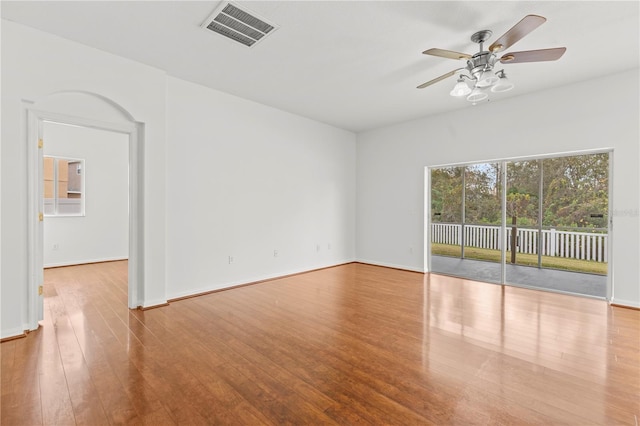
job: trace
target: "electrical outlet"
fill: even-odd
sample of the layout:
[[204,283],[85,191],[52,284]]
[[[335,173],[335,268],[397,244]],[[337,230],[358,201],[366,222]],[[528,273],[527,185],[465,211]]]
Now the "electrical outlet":
[[235,261],[234,260],[233,256],[229,256],[228,259],[229,264],[231,264]]
[[53,250],[55,251],[59,250],[59,245],[60,244],[57,243],[53,244],[52,249]]
[[273,251],[273,256],[276,257],[278,257],[278,251],[276,250]]

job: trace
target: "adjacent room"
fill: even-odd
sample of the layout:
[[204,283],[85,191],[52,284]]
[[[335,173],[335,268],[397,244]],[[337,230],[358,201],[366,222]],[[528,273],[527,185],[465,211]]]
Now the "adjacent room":
[[105,424],[625,424],[637,426],[640,419],[640,6],[636,1],[552,2],[524,1],[1,1],[1,29],[0,363],[1,367],[0,423],[10,425]]

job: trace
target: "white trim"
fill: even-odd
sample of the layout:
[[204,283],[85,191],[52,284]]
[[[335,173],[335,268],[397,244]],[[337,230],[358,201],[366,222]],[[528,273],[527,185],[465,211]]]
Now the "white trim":
[[501,259],[500,263],[501,269],[501,283],[505,284],[507,280],[506,267],[506,252],[508,235],[507,237],[507,206],[506,202],[507,188],[507,161],[503,160],[500,164],[500,170],[502,186],[501,187],[501,234],[502,238],[501,245],[502,248],[501,253]]
[[381,262],[370,260],[363,259],[359,259],[355,262],[367,264],[374,266],[378,266],[391,268],[403,270],[412,272],[423,273],[428,273],[422,268],[418,268],[411,266],[396,264],[385,262]]
[[136,123],[129,136],[129,247],[128,278],[129,282],[128,291],[128,308],[133,309],[142,305],[144,300],[144,187],[144,128],[143,123]]
[[43,189],[43,177],[42,162],[38,160],[43,151],[36,146],[42,135],[42,126],[44,122],[51,122],[85,127],[127,134],[129,135],[129,224],[128,307],[132,309],[141,306],[144,295],[143,252],[143,209],[144,203],[143,172],[144,124],[136,122],[121,123],[103,121],[30,108],[25,100],[23,104],[27,114],[27,134],[25,139],[27,144],[28,194],[28,269],[29,267],[27,294],[28,300],[27,306],[28,330],[38,329],[38,322],[42,317],[42,297],[38,296],[37,287],[42,284],[44,264],[43,259],[43,227],[37,216],[42,211]]
[[425,226],[423,234],[423,269],[425,273],[429,273],[431,270],[431,196],[431,168],[425,166],[424,171],[424,194],[423,217],[423,222]]
[[608,303],[611,304],[615,304],[621,306],[625,306],[631,308],[640,308],[640,301],[633,301],[620,299],[616,299],[614,298]]
[[165,306],[168,304],[168,301],[159,299],[160,300],[145,301],[144,304],[138,306],[143,309],[150,308]]
[[28,267],[27,306],[27,324],[23,330],[34,330],[38,328],[38,321],[43,320],[43,298],[38,293],[38,288],[43,282],[43,222],[39,220],[39,213],[43,211],[42,199],[43,189],[43,168],[41,163],[42,149],[38,148],[38,142],[42,134],[42,123],[37,114],[27,107],[26,111],[27,119],[26,139],[27,147],[28,195],[27,203],[28,207],[27,217],[28,221],[27,232],[28,256],[27,263]]
[[28,330],[28,326],[26,324],[21,328],[15,328],[8,330],[3,330],[3,334],[0,337],[2,339],[8,339],[13,338],[24,337],[25,333],[25,330]]
[[609,164],[608,177],[609,181],[608,190],[608,218],[609,220],[607,226],[608,237],[607,256],[607,272],[606,299],[609,301],[613,300],[614,296],[614,289],[613,285],[614,281],[614,258],[613,254],[614,240],[614,234],[613,229],[614,225],[613,216],[613,203],[614,195],[613,190],[614,170],[613,166],[614,158],[614,150],[612,149],[609,153],[608,158]]
[[44,264],[44,268],[51,268],[71,266],[99,263],[118,261],[128,260],[128,257],[109,257],[111,258],[88,259],[78,260],[76,261],[58,262]]

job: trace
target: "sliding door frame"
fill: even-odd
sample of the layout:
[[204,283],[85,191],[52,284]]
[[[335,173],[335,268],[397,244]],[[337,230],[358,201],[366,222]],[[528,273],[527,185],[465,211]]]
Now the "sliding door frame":
[[[426,273],[432,272],[431,233],[431,171],[435,169],[455,167],[466,167],[479,164],[500,163],[501,185],[501,206],[502,210],[501,229],[501,281],[498,285],[506,285],[506,245],[507,241],[506,218],[507,163],[523,161],[538,161],[540,172],[540,194],[542,194],[543,180],[543,172],[542,161],[547,159],[596,154],[608,154],[608,217],[607,230],[608,234],[607,257],[606,300],[611,301],[613,297],[613,200],[613,170],[614,148],[603,148],[586,150],[516,157],[431,165],[425,167],[425,186],[424,191],[425,195],[424,216],[425,220],[424,233],[424,252],[425,256],[424,263]],[[548,289],[543,290],[600,299],[600,297]],[[538,237],[538,268],[541,264],[540,231]],[[539,196],[539,216],[542,211],[542,197]],[[530,288],[532,287],[516,284],[507,284],[512,286]],[[539,221],[539,231],[543,222]]]

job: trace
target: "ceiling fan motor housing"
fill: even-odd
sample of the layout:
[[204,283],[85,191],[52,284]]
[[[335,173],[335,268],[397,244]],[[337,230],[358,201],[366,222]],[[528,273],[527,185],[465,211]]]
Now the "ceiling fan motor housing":
[[491,71],[497,61],[497,57],[494,53],[487,51],[482,51],[472,56],[472,58],[467,61],[467,68],[470,73],[476,81],[480,81],[482,74],[487,71]]

